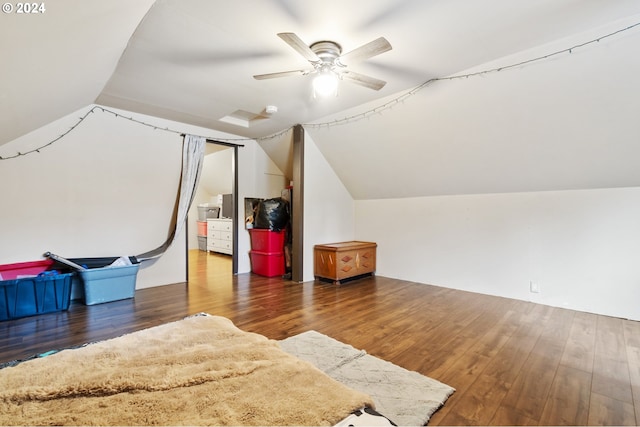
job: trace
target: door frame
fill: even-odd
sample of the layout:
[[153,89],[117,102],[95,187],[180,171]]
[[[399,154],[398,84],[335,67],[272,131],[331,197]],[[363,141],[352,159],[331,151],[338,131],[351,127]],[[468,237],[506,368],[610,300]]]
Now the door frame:
[[[227,142],[210,139],[206,139],[206,143],[220,145],[233,148],[232,171],[232,197],[233,203],[231,220],[232,218],[232,275],[238,275],[238,220],[238,176],[239,162],[238,147],[245,147],[241,144],[235,144]],[[186,226],[185,241],[186,269],[186,282],[189,283],[189,237],[188,222]]]

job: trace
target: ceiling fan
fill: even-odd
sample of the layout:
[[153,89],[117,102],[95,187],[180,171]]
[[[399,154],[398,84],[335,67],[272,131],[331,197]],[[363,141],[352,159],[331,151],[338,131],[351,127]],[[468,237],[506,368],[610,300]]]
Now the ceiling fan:
[[[342,48],[338,43],[331,41],[321,41],[308,45],[299,38],[296,34],[288,32],[276,34],[312,64],[313,68],[304,70],[296,70],[256,75],[252,76],[258,80],[300,75],[319,74],[314,81],[314,89],[321,92],[335,90],[339,79],[343,79],[374,90],[379,90],[385,86],[386,82],[372,77],[351,71],[346,69],[347,66],[383,53],[392,49],[390,43],[383,37],[378,38],[347,53],[342,55]],[[328,83],[334,86],[328,89],[323,89],[316,84]]]

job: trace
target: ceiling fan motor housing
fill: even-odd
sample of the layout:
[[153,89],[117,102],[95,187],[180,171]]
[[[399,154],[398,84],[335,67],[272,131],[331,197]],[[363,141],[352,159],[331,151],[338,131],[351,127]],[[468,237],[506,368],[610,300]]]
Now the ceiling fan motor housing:
[[342,51],[341,46],[337,43],[330,41],[320,41],[314,43],[310,45],[310,49],[321,59],[323,63],[331,63],[333,64],[340,55]]

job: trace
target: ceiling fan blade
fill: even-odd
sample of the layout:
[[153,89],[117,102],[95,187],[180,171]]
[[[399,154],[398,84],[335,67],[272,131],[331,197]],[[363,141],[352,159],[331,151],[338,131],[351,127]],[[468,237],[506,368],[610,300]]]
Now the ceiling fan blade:
[[356,62],[361,61],[393,49],[391,45],[384,37],[380,37],[380,38],[361,46],[339,57],[339,62],[344,65],[348,65]]
[[386,84],[386,82],[372,77],[350,71],[343,71],[341,74],[342,78],[350,81],[356,84],[375,90],[379,90],[383,88]]
[[279,72],[273,73],[254,75],[254,79],[259,80],[270,79],[298,75],[306,75],[312,72],[309,70],[293,70],[291,71]]
[[278,36],[306,59],[312,63],[321,62],[321,59],[311,50],[309,46],[305,43],[294,33],[277,33]]

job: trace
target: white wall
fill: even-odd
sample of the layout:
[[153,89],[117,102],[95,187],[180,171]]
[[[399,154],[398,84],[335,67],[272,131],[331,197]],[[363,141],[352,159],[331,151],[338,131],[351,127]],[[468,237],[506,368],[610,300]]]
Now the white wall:
[[353,240],[355,235],[354,228],[354,200],[349,193],[319,150],[309,134],[305,132],[304,161],[304,232],[303,281],[314,280],[313,270],[314,264],[313,251],[314,245]]
[[[355,201],[356,239],[378,242],[378,275],[512,298],[607,315],[640,320],[640,188],[609,189],[432,197]],[[542,291],[538,294],[530,292],[530,281],[536,283]]]
[[[183,132],[222,138],[228,135],[206,129],[146,116],[119,111],[123,116],[136,118],[158,127],[154,129],[114,115],[96,110],[70,133],[39,152],[0,162],[0,191],[3,207],[1,227],[0,264],[42,259],[42,253],[49,251],[68,257],[95,257],[139,254],[159,246],[167,237],[180,179],[182,136],[161,129],[168,128]],[[186,273],[184,234],[159,260],[142,263],[136,286],[141,288],[185,281]],[[89,106],[0,147],[0,156],[6,157],[42,146],[70,129],[91,106]]]
[[233,188],[233,147],[229,148],[209,154],[205,155],[201,177],[199,185],[199,190],[201,189],[210,196],[209,202],[213,202],[218,194],[227,194],[232,192]]

